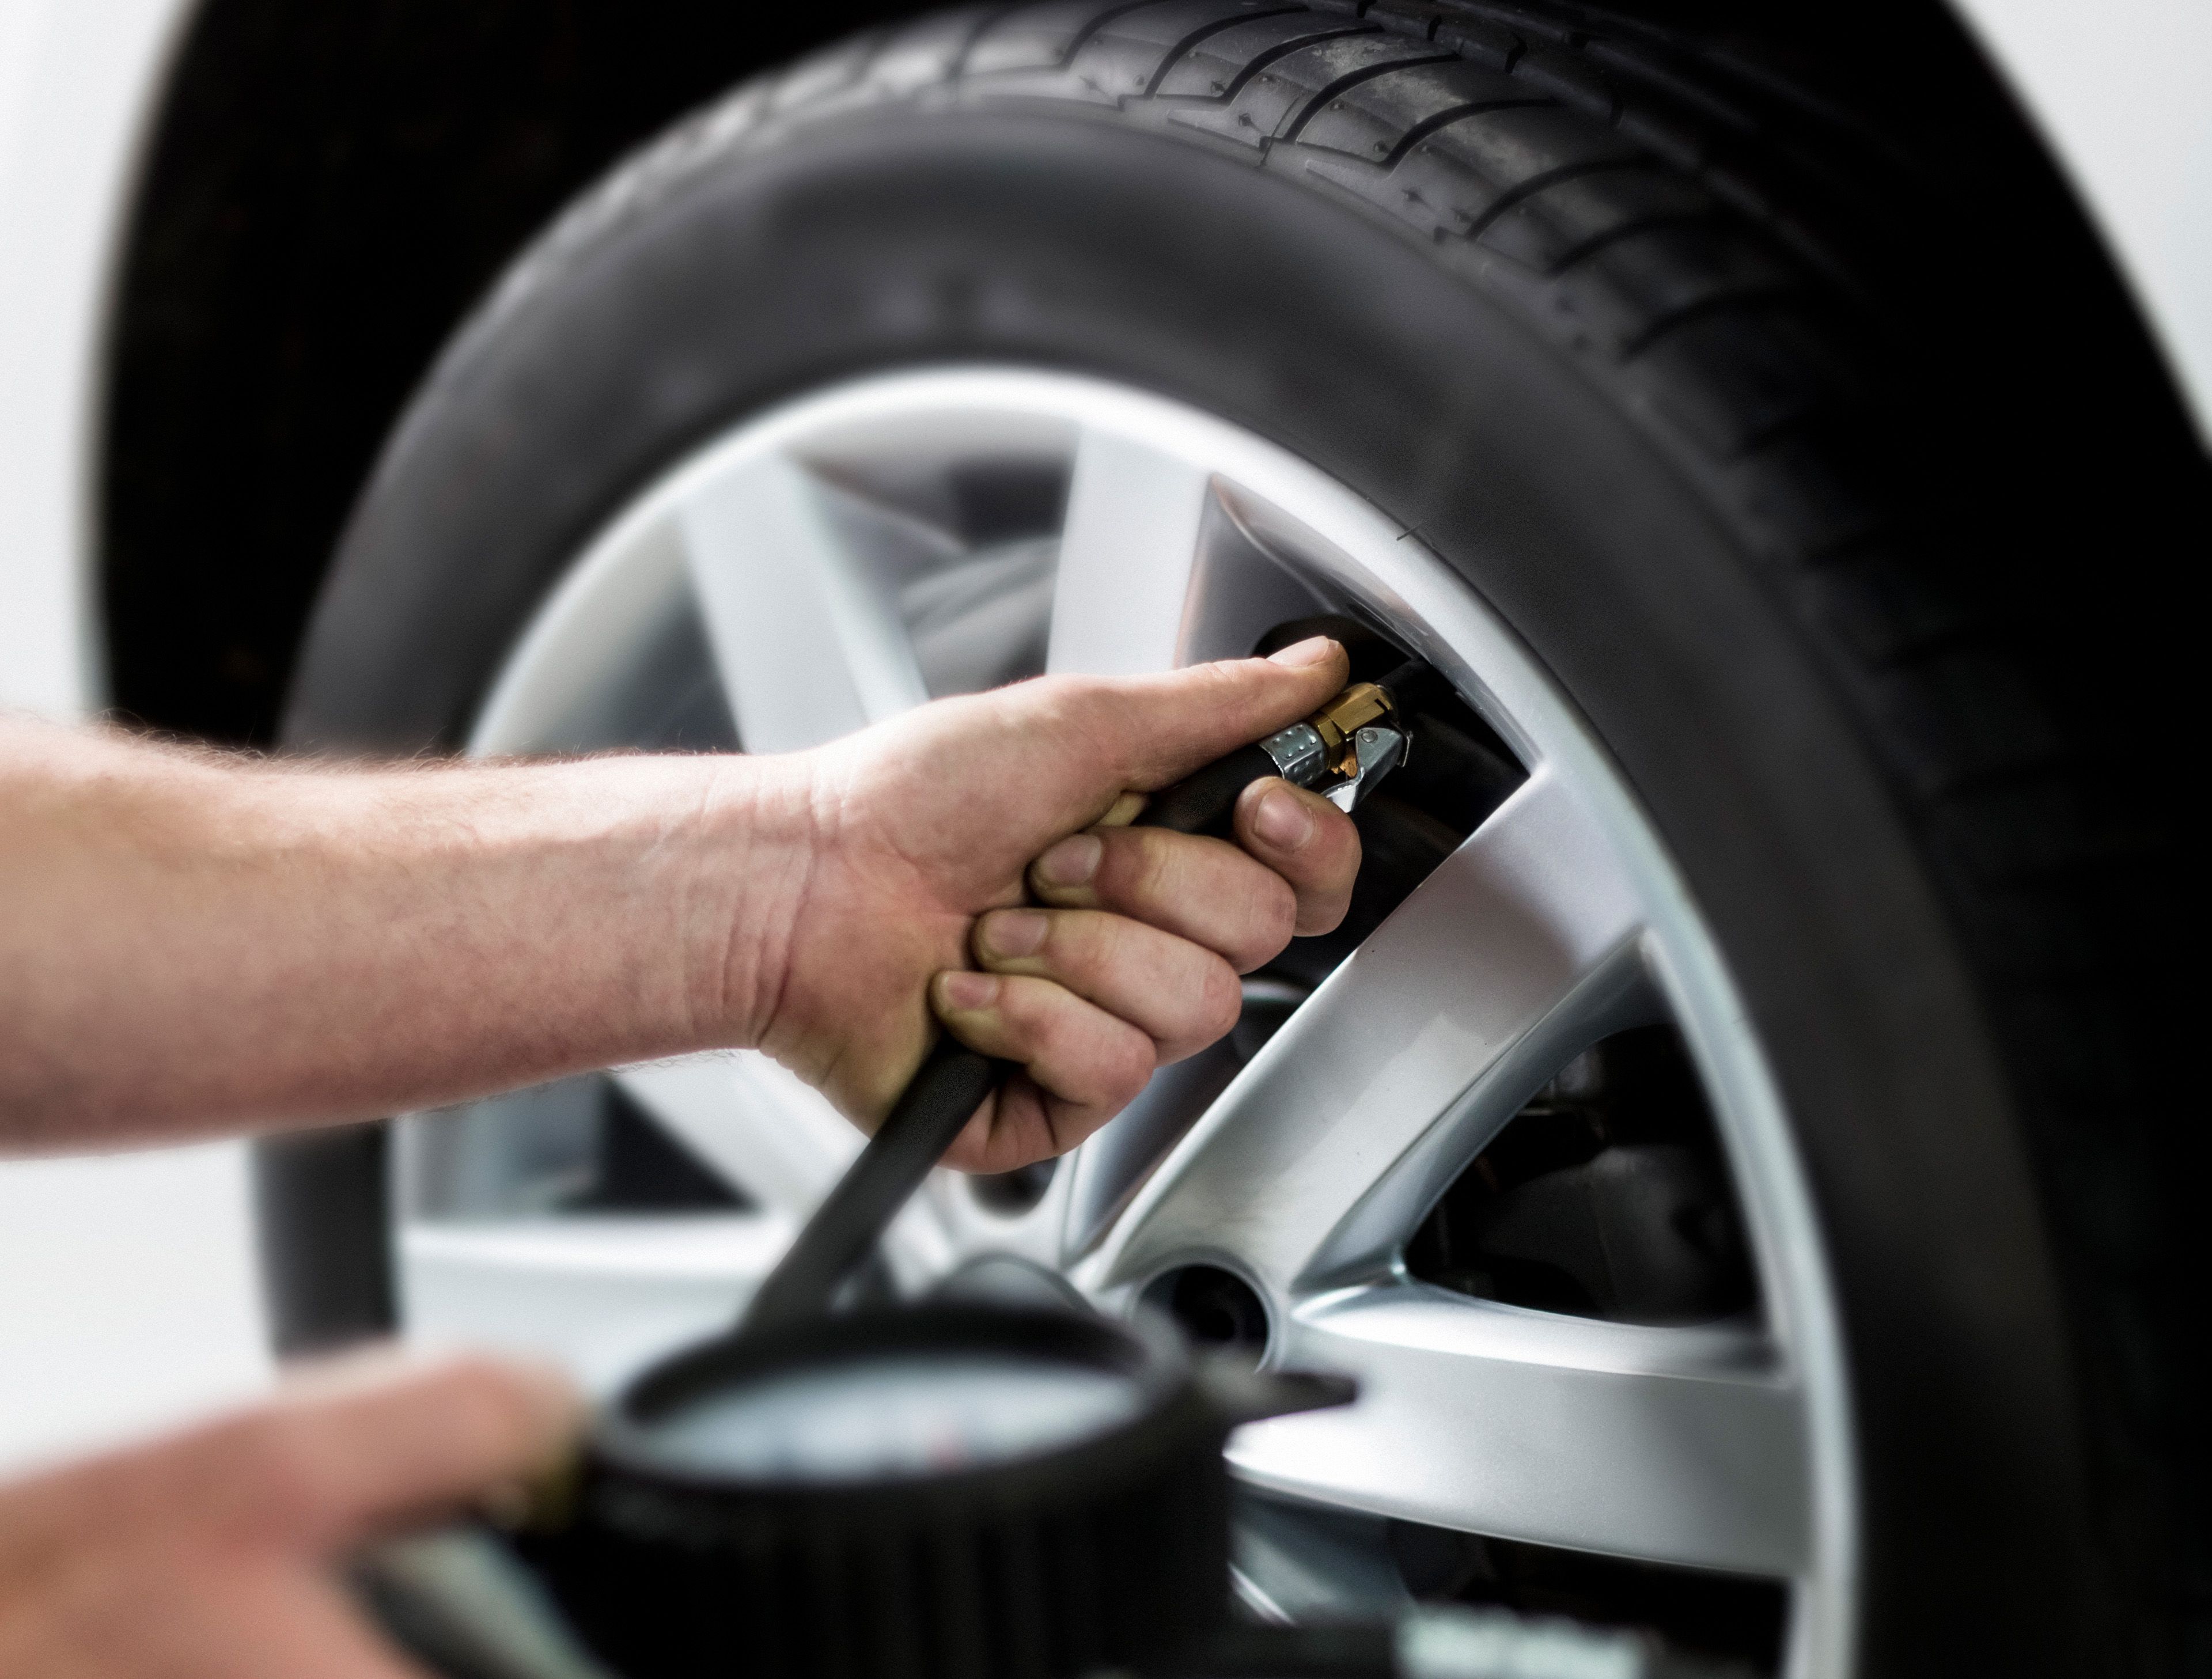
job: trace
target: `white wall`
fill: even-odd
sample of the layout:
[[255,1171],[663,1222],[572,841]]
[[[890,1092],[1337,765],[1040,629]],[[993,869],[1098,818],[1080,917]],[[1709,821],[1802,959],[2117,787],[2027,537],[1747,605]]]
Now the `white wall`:
[[0,1166],[0,1474],[70,1451],[115,1439],[257,1391],[269,1380],[251,1249],[246,1174],[238,1145],[220,1144],[97,1159],[15,1161]]
[[[188,0],[0,0],[0,704],[68,717],[100,701],[100,685],[88,613],[88,441],[99,422],[91,402],[113,234],[133,168],[143,112]],[[93,1159],[0,1164],[0,1471],[153,1424],[258,1388],[268,1379],[251,1257],[245,1157],[235,1144]]]

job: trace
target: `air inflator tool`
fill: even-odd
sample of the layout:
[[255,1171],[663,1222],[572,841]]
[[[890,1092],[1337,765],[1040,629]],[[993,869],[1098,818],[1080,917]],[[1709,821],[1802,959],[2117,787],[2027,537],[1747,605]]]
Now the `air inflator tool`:
[[[1005,1074],[1009,1067],[945,1037],[939,1040],[866,1148],[755,1295],[745,1323],[765,1329],[819,1313]],[[1355,682],[1306,719],[1215,762],[1150,797],[1134,823],[1186,833],[1225,834],[1243,790],[1255,781],[1275,776],[1323,794],[1347,812],[1407,756],[1412,708],[1434,675],[1425,663],[1410,660],[1378,682]]]
[[[943,1040],[732,1331],[652,1366],[604,1408],[580,1458],[502,1541],[484,1528],[458,1528],[384,1544],[356,1564],[356,1586],[390,1632],[436,1670],[459,1679],[1081,1679],[1115,1673],[1146,1679],[1650,1679],[1683,1670],[1638,1639],[1493,1611],[1424,1610],[1376,1626],[1263,1627],[1230,1620],[1228,1433],[1240,1423],[1350,1400],[1350,1382],[1197,1360],[1164,1321],[1112,1322],[1078,1305],[1014,1305],[945,1299],[832,1314],[836,1293],[994,1086],[1000,1065]],[[1414,661],[1374,682],[1355,683],[1310,717],[1153,795],[1139,821],[1188,832],[1224,831],[1245,786],[1276,774],[1351,806],[1407,756],[1416,697],[1434,678]]]

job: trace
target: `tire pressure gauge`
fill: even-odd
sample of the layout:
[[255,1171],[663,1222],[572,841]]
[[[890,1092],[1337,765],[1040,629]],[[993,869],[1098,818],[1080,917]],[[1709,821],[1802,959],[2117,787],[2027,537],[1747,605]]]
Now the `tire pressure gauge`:
[[1121,1325],[1070,1312],[935,1305],[816,1320],[681,1354],[641,1378],[607,1415],[587,1454],[564,1533],[527,1543],[570,1620],[604,1660],[635,1679],[696,1679],[733,1672],[733,1651],[757,1679],[902,1674],[1045,1676],[1173,1671],[1222,1620],[1227,1578],[1228,1482],[1222,1448],[1231,1427],[1255,1417],[1342,1402],[1352,1390],[1340,1378],[1275,1376],[1194,1363],[1166,1324]]
[[356,1586],[389,1633],[446,1679],[1719,1679],[1632,1637],[1492,1611],[1419,1610],[1374,1624],[1314,1627],[1243,1624],[1230,1618],[1228,1433],[1242,1422],[1346,1402],[1353,1388],[1340,1378],[1264,1372],[1192,1358],[1165,1320],[1120,1324],[1069,1310],[938,1304],[817,1320],[708,1343],[649,1369],[605,1412],[573,1473],[514,1535],[456,1528],[381,1545],[356,1563]]

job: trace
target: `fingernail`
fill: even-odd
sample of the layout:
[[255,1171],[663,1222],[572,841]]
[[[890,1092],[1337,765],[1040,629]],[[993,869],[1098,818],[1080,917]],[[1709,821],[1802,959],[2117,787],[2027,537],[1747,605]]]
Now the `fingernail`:
[[1253,818],[1253,828],[1257,836],[1273,848],[1286,851],[1297,851],[1313,836],[1315,824],[1310,812],[1285,788],[1276,788],[1263,793]]
[[1337,650],[1337,643],[1328,636],[1313,636],[1279,649],[1269,655],[1271,662],[1293,666],[1310,666],[1320,664],[1332,658]]
[[1020,958],[1032,955],[1040,948],[1048,932],[1048,917],[1040,910],[1019,909],[994,912],[983,919],[979,941],[988,953],[999,958]]
[[969,1012],[987,1007],[996,999],[1000,982],[993,976],[965,970],[953,970],[944,973],[939,981],[940,996],[945,1007],[957,1012]]
[[1039,858],[1035,866],[1038,879],[1046,885],[1069,888],[1087,885],[1096,874],[1103,849],[1102,840],[1091,834],[1078,834],[1056,843]]

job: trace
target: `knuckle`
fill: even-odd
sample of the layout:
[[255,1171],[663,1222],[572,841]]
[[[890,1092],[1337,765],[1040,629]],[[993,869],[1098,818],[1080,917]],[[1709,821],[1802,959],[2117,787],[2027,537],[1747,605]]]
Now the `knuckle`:
[[1118,1020],[1103,1031],[1095,1018],[1079,1019],[1066,1015],[1053,1021],[1035,1066],[1048,1076],[1040,1080],[1080,1104],[1117,1110],[1133,1098],[1151,1076],[1157,1058],[1149,1037]]
[[1114,969],[1127,960],[1128,925],[1127,919],[1109,912],[1093,910],[1068,916],[1064,935],[1048,939],[1046,949],[1053,952],[1054,973],[1080,972],[1089,976]]
[[1109,975],[1121,977],[1121,982],[1139,979],[1150,971],[1157,971],[1157,952],[1150,947],[1159,942],[1159,934],[1124,916],[1101,916],[1088,964],[1092,980],[1109,980]]
[[1081,1049],[1083,1036],[1071,1019],[1071,995],[1055,981],[1030,977],[1008,982],[1003,994],[1000,1012],[1007,1043],[1018,1059],[1030,1059],[1046,1064],[1060,1064]]
[[[1030,1042],[1040,1063],[1070,1072],[1081,1067],[1096,1054],[1090,1032],[1074,1008],[1057,1007],[1041,1008],[1030,1025]],[[1052,1000],[1056,1002],[1067,995],[1061,992]]]
[[1194,703],[1212,709],[1224,709],[1248,697],[1253,686],[1252,666],[1249,660],[1214,660],[1197,667],[1193,684],[1200,690],[1194,697]]
[[1176,846],[1161,843],[1164,836],[1158,830],[1133,828],[1119,830],[1120,845],[1109,847],[1109,859],[1118,850],[1121,865],[1114,882],[1115,901],[1136,908],[1156,906],[1173,902],[1176,894],[1179,875]]
[[1226,961],[1215,961],[1207,965],[1203,998],[1196,1017],[1204,1043],[1211,1043],[1225,1036],[1237,1023],[1242,1013],[1242,990],[1236,974]]
[[228,1443],[236,1487],[242,1494],[250,1522],[278,1532],[317,1529],[339,1513],[339,1502],[323,1455],[315,1450],[308,1432],[297,1419],[275,1413],[241,1420]]
[[1297,930],[1298,910],[1297,898],[1291,885],[1279,876],[1270,875],[1256,888],[1244,919],[1245,926],[1234,958],[1239,971],[1249,971],[1273,958],[1286,946]]
[[1125,697],[1114,679],[1093,675],[1054,674],[1021,684],[1021,690],[1035,696],[1042,723],[1051,732],[1073,738],[1090,757],[1118,775],[1127,770],[1130,737]]
[[1090,703],[1096,678],[1063,673],[1046,673],[991,691],[991,697],[1012,718],[1033,726],[1040,723],[1048,727],[1060,724]]
[[1328,848],[1327,872],[1330,885],[1348,893],[1363,861],[1363,846],[1359,830],[1350,817],[1323,802],[1328,813],[1326,832]]
[[1308,936],[1332,932],[1340,926],[1348,913],[1352,897],[1351,883],[1346,882],[1331,891],[1312,895],[1302,906],[1296,931]]
[[1104,1069],[1103,1098],[1105,1104],[1117,1110],[1135,1099],[1146,1087],[1158,1063],[1157,1052],[1144,1035],[1132,1029],[1120,1035],[1118,1043]]
[[1044,927],[1034,947],[1024,953],[991,958],[988,965],[1015,974],[1056,976],[1073,964],[1080,964],[1087,940],[1079,921],[1083,912],[1054,909],[1045,912]]
[[1146,903],[1172,901],[1182,889],[1184,871],[1182,866],[1182,849],[1164,830],[1143,830],[1140,845],[1139,879],[1142,897]]

